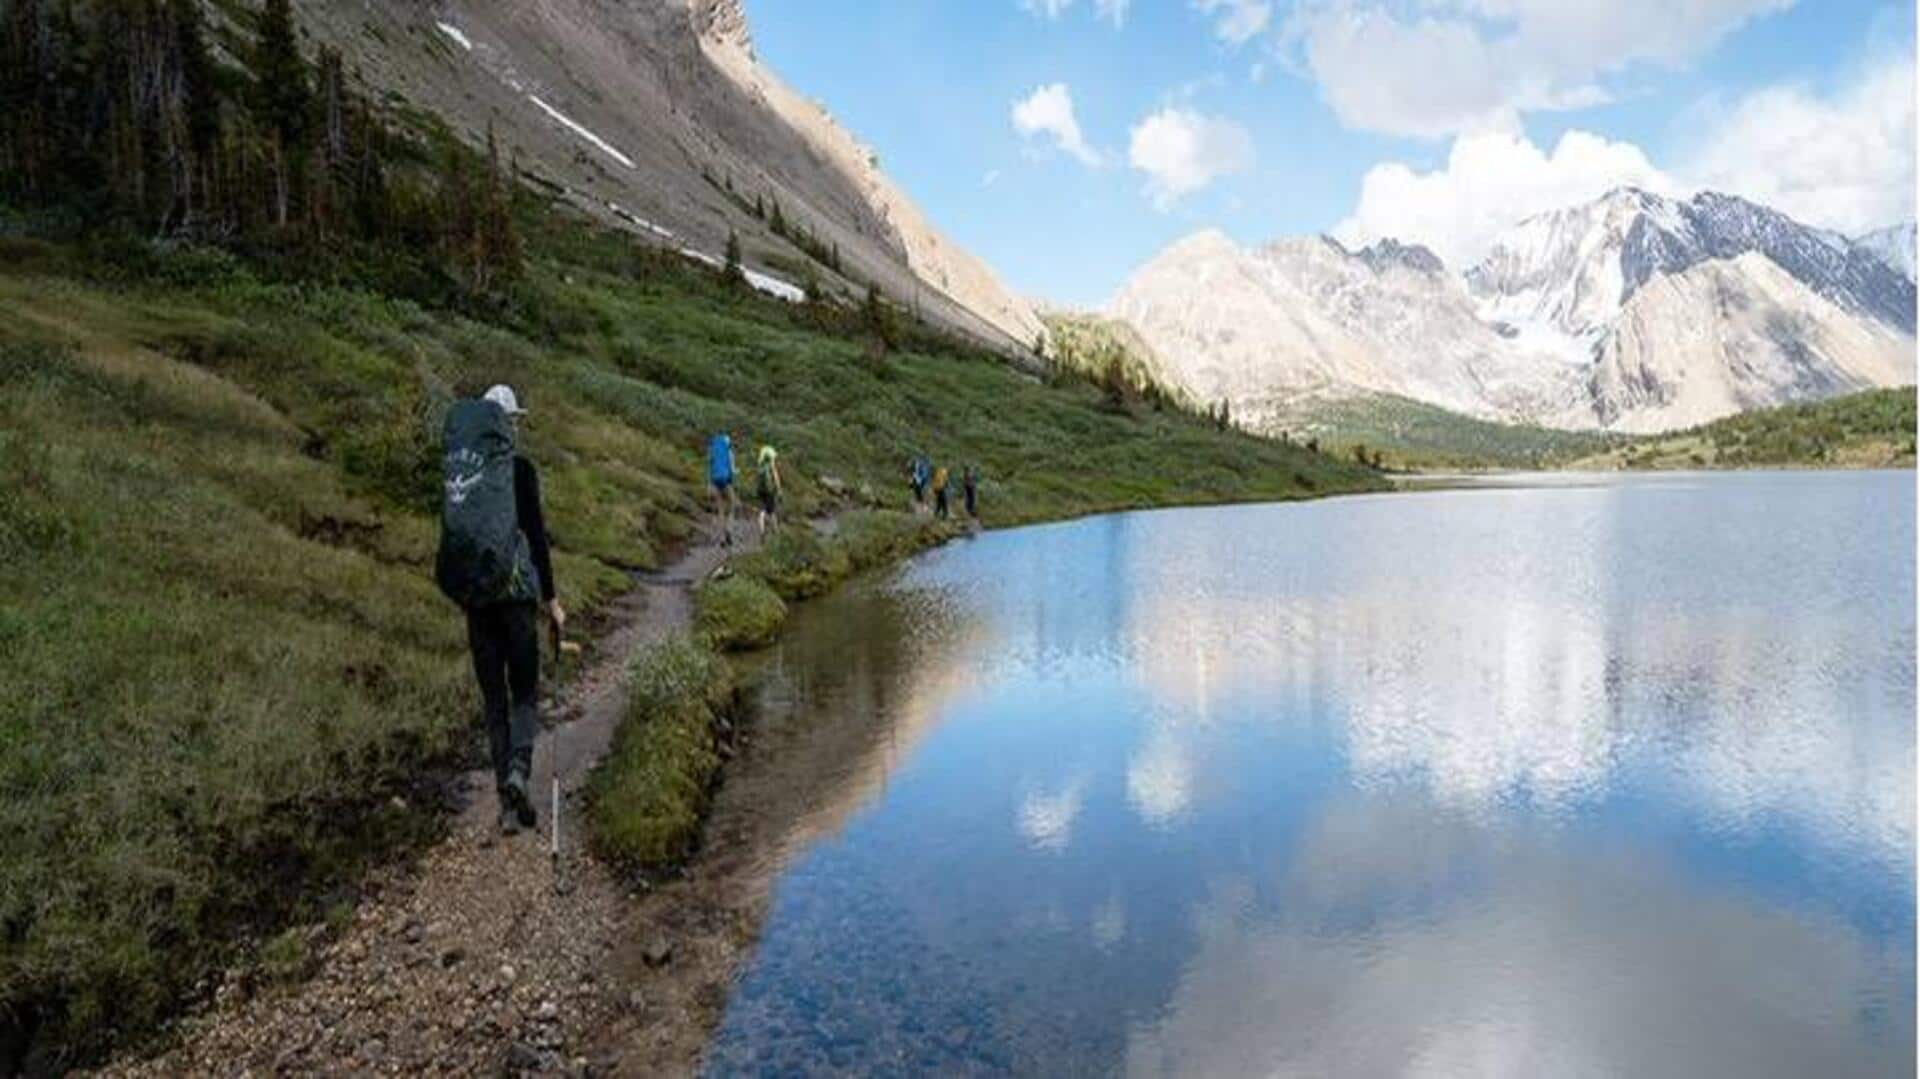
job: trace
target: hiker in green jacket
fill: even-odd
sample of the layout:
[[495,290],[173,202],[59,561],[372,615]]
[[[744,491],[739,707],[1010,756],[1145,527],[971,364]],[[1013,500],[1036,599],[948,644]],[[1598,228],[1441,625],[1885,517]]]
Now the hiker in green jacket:
[[763,539],[770,531],[777,530],[779,524],[778,515],[779,501],[784,492],[778,466],[778,453],[770,444],[763,444],[758,451],[756,465],[756,493],[760,506],[758,522]]

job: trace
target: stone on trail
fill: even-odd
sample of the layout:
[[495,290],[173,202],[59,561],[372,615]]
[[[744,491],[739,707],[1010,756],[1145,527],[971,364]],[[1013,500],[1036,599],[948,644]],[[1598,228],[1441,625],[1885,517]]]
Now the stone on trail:
[[534,1047],[523,1042],[515,1042],[508,1051],[505,1068],[511,1073],[522,1073],[538,1070],[543,1062],[542,1054]]
[[660,967],[670,962],[673,956],[673,945],[664,938],[654,938],[644,947],[642,955],[645,962],[649,967]]

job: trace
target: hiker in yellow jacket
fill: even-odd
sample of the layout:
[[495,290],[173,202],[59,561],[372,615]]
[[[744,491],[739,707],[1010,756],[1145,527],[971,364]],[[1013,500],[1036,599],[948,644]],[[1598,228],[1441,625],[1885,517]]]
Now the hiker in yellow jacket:
[[949,516],[949,495],[948,491],[949,470],[943,466],[935,470],[932,484],[936,503],[935,512],[937,518],[946,520]]

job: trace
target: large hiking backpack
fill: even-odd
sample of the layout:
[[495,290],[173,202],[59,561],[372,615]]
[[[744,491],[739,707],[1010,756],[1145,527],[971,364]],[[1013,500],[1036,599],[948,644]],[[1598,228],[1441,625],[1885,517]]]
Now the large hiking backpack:
[[436,562],[436,579],[442,591],[462,608],[473,609],[508,601],[536,599],[538,590],[529,544],[518,523],[514,481],[514,431],[506,411],[489,400],[468,400],[457,403],[450,411],[444,428],[444,488],[440,542]]
[[712,436],[709,443],[708,454],[709,480],[716,486],[731,484],[734,478],[731,440],[729,435],[722,433]]

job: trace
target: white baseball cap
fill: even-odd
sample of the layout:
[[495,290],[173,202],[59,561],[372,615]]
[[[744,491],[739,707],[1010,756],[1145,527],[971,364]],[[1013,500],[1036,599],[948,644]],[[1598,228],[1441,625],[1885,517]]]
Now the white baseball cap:
[[526,414],[526,410],[520,407],[515,394],[511,387],[500,383],[488,389],[483,396],[485,400],[491,401],[497,404],[509,415],[516,416]]

